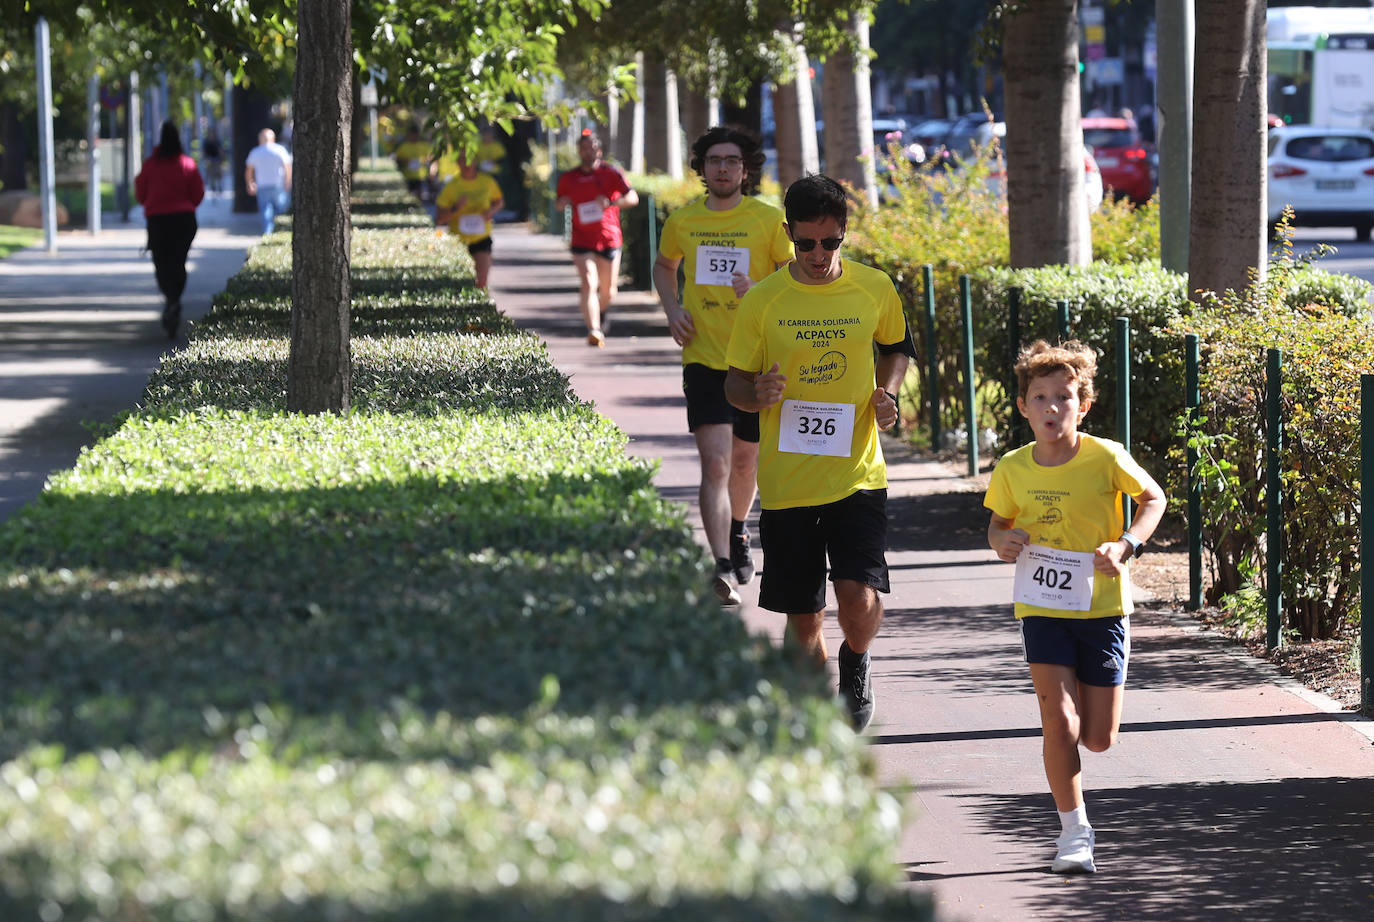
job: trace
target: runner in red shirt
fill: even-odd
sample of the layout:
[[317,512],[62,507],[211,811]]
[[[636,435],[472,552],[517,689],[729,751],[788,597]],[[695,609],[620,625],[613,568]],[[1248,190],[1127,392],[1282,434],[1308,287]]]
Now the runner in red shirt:
[[580,306],[588,331],[587,344],[597,347],[604,346],[603,317],[610,307],[618,288],[621,244],[620,206],[632,207],[638,203],[638,197],[619,169],[603,161],[601,143],[596,134],[589,129],[583,131],[578,143],[580,166],[561,175],[558,182],[555,208],[572,208],[571,253],[581,281]]

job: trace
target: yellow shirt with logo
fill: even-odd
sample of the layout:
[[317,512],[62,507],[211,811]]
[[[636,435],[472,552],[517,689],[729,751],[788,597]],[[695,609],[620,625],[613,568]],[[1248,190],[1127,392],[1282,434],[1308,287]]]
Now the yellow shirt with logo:
[[706,207],[707,198],[703,197],[670,214],[663,227],[658,251],[668,259],[682,259],[685,281],[682,296],[683,306],[691,316],[696,334],[683,350],[683,364],[695,363],[719,370],[726,370],[726,350],[740,302],[731,285],[701,285],[695,281],[703,247],[742,248],[748,250],[747,268],[743,263],[738,268],[757,282],[773,273],[776,266],[792,259],[792,248],[783,226],[783,216],[780,210],[746,195],[735,207],[725,211],[713,211]]
[[493,203],[503,198],[498,185],[489,174],[479,172],[470,180],[457,175],[447,182],[436,198],[436,206],[441,210],[453,208],[460,198],[467,196],[463,206],[451,216],[448,225],[450,233],[459,237],[464,244],[480,240],[491,235],[492,225],[490,219],[483,218],[483,230],[479,233],[464,233],[460,231],[460,222],[463,215],[481,215],[489,211]]
[[428,174],[428,165],[431,158],[431,143],[419,140],[402,142],[395,150],[395,157],[403,175],[408,179],[423,180]]
[[[1079,552],[1091,552],[1103,543],[1117,540],[1124,529],[1122,495],[1138,496],[1148,475],[1120,443],[1082,433],[1078,453],[1064,465],[1042,466],[1033,460],[1033,443],[1007,453],[996,464],[984,502],[985,507],[1028,533],[1032,544]],[[1114,577],[1094,572],[1091,608],[1087,611],[1065,611],[1015,602],[1015,617],[1039,616],[1082,619],[1128,615],[1133,609],[1128,574]]]
[[[795,281],[789,269],[778,270],[750,290],[742,300],[726,357],[729,366],[750,372],[766,372],[776,362],[786,379],[782,403],[761,411],[758,479],[761,507],[772,510],[834,503],[862,489],[881,489],[888,486],[872,401],[876,387],[874,342],[888,346],[903,342],[908,333],[901,301],[890,278],[883,271],[844,259],[840,278],[820,286]],[[847,454],[841,456],[782,450],[782,424],[787,400],[854,405],[853,430]]]

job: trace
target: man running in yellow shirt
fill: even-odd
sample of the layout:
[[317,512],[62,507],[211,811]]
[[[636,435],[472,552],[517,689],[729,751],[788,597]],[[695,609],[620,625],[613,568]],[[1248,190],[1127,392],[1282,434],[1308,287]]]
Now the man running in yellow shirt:
[[504,204],[498,184],[490,174],[480,172],[463,152],[456,154],[458,172],[445,185],[436,199],[436,224],[445,226],[467,246],[475,265],[475,284],[479,288],[486,290],[493,257],[492,220]]
[[[665,223],[653,272],[655,285],[675,342],[683,348],[683,387],[687,405],[688,427],[696,441],[702,473],[699,496],[703,525],[716,568],[711,587],[723,605],[737,605],[741,601],[735,586],[749,583],[755,570],[745,523],[755,498],[759,432],[757,413],[739,411],[724,398],[725,353],[741,296],[754,284],[792,257],[780,210],[754,199],[765,158],[756,140],[733,128],[714,127],[693,143],[691,165],[701,176],[708,194],[673,213]],[[686,282],[679,301],[677,272],[682,265]]]
[[743,298],[727,352],[726,396],[740,410],[760,411],[759,491],[762,509],[759,528],[765,562],[759,599],[761,607],[788,615],[787,637],[823,666],[828,655],[822,630],[826,601],[827,556],[844,640],[838,653],[839,687],[857,731],[867,726],[874,713],[869,647],[879,631],[883,609],[877,593],[890,591],[886,558],[886,467],[877,433],[897,423],[896,394],[915,351],[900,299],[890,278],[879,270],[840,258],[849,207],[844,189],[831,178],[815,174],[794,182],[785,193],[784,210],[796,260],[753,287]]

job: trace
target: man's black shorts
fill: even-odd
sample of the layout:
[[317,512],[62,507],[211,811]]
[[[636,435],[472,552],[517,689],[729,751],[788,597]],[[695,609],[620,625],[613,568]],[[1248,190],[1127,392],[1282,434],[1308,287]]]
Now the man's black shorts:
[[885,593],[890,591],[888,568],[885,557],[887,522],[887,490],[860,490],[839,501],[825,505],[761,511],[758,530],[765,560],[758,604],[768,610],[789,614],[810,614],[826,608],[827,557],[830,580],[846,579],[858,582]]
[[470,254],[474,255],[484,252],[491,252],[493,248],[493,239],[489,236],[473,241],[466,244]]
[[759,413],[740,410],[729,403],[725,396],[724,387],[727,372],[696,363],[689,363],[683,367],[683,389],[686,399],[689,432],[695,432],[700,425],[723,424],[732,424],[734,435],[743,441],[756,443],[760,440]]

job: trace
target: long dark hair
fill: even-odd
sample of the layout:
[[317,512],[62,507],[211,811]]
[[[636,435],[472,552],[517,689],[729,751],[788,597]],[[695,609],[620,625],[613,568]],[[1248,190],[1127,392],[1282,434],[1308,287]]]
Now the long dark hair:
[[170,158],[178,158],[184,153],[178,129],[170,119],[162,123],[159,143],[154,153],[157,157]]

